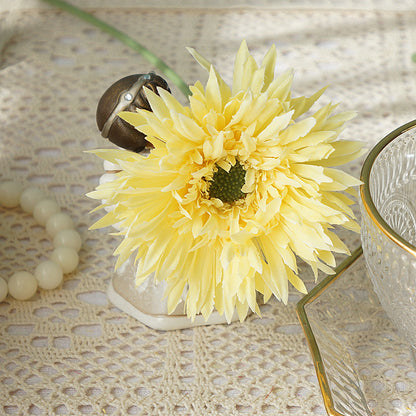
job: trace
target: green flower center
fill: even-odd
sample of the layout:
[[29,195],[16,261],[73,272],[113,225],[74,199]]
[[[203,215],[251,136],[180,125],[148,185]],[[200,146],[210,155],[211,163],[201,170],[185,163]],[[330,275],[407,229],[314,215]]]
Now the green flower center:
[[238,160],[235,165],[230,168],[229,172],[228,172],[217,165],[217,170],[214,174],[209,186],[208,192],[210,198],[217,198],[226,203],[231,203],[243,198],[246,194],[242,192],[242,188],[245,183],[245,170]]

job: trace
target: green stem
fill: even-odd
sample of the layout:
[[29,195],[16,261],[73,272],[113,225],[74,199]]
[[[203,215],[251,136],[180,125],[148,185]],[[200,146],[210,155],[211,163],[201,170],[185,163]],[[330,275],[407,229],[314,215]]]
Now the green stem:
[[187,97],[192,94],[191,93],[188,86],[182,78],[162,60],[146,48],[125,33],[120,31],[114,27],[86,12],[62,0],[42,0],[46,2],[70,13],[91,24],[106,32],[140,54],[149,62],[158,69],[177,86],[180,91]]

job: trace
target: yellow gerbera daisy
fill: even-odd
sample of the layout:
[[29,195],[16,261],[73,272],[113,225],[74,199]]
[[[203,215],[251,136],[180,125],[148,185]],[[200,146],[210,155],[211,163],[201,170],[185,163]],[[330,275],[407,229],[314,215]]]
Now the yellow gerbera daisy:
[[256,292],[262,293],[266,302],[272,295],[286,303],[288,298],[288,282],[304,294],[307,290],[297,274],[297,256],[309,264],[316,275],[318,269],[330,274],[335,263],[333,252],[348,253],[348,247],[330,230],[334,224],[358,231],[350,205],[355,202],[342,192],[360,183],[356,178],[330,167],[346,163],[362,154],[362,146],[358,142],[336,140],[343,124],[354,116],[353,111],[331,115],[336,106],[331,104],[325,105],[313,114],[299,119],[323,93],[324,88],[310,97],[291,98],[292,71],[286,72],[274,79],[276,52],[272,46],[259,67],[243,41],[236,57],[232,89],[228,87],[211,64],[194,50],[190,49],[191,54],[209,73],[206,88],[199,81],[190,88],[189,106],[183,106],[166,90],[160,89],[159,96],[148,89],[146,95],[153,111],[122,112],[120,116],[145,134],[154,147],[148,157],[125,150],[96,150],[96,155],[119,165],[121,170],[114,181],[100,185],[89,196],[106,202],[99,207],[114,206],[92,229],[117,224],[124,239],[115,251],[118,257],[116,268],[134,254],[137,261],[137,285],[141,283],[154,271],[156,281],[167,280],[168,311],[174,311],[186,289],[186,312],[191,319],[201,312],[206,319],[214,308],[230,320],[236,307],[241,320],[245,318],[249,308],[257,313]]

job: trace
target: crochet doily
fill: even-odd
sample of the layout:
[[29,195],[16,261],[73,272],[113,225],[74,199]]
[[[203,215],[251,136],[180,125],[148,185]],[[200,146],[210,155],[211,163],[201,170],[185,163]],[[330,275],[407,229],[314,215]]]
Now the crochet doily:
[[[288,306],[273,301],[262,307],[263,319],[251,315],[244,323],[161,333],[147,328],[109,304],[105,292],[113,271],[116,237],[104,232],[87,230],[101,214],[88,214],[97,204],[84,196],[96,186],[103,171],[101,161],[83,150],[112,145],[101,138],[95,124],[96,105],[102,93],[116,80],[124,76],[153,69],[143,58],[108,35],[67,13],[29,1],[1,3],[0,29],[0,180],[15,179],[26,185],[35,185],[54,195],[61,206],[70,213],[83,237],[78,270],[66,277],[62,289],[39,292],[31,301],[19,302],[9,298],[0,305],[0,414],[11,415],[269,415],[324,415],[325,411],[308,348],[295,313],[295,306],[301,295],[292,290]],[[358,115],[342,134],[342,138],[364,140],[370,147],[394,128],[414,118],[416,111],[415,64],[411,58],[416,49],[413,1],[403,2],[400,10],[394,11],[393,2],[384,1],[377,12],[374,2],[352,2],[322,1],[311,7],[300,1],[278,3],[265,0],[256,8],[246,2],[232,2],[232,8],[202,8],[203,2],[183,3],[188,8],[170,7],[168,2],[141,2],[141,8],[134,8],[135,2],[124,2],[119,9],[112,8],[113,1],[102,1],[103,8],[94,8],[98,2],[77,2],[99,17],[126,32],[155,52],[190,83],[198,79],[206,81],[206,74],[186,51],[185,46],[194,46],[214,63],[227,80],[231,81],[233,60],[242,38],[246,38],[251,51],[259,60],[272,43],[277,43],[279,71],[295,67],[294,93],[307,96],[329,83],[326,99],[341,103],[339,111],[358,110]],[[49,239],[31,217],[16,209],[8,210],[0,208],[1,275],[6,278],[17,269],[31,270],[52,249]],[[359,245],[359,235],[343,232],[342,237],[351,249]],[[416,405],[398,401],[398,412],[416,414]],[[310,289],[315,284],[309,269],[303,267],[302,276]],[[347,167],[358,177],[360,161]],[[393,349],[389,360],[401,360]],[[392,385],[400,380],[394,373]],[[182,94],[172,87],[176,97]]]

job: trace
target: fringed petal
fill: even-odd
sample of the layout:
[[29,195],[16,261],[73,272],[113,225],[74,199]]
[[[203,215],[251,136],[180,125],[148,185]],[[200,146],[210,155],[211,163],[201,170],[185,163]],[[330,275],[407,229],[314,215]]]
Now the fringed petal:
[[[289,283],[302,293],[307,293],[297,266],[297,258],[306,262],[317,278],[319,271],[332,274],[335,263],[334,253],[349,254],[348,248],[332,230],[333,226],[359,231],[352,208],[354,189],[361,181],[334,167],[360,157],[365,152],[359,142],[338,139],[345,123],[356,115],[350,111],[333,115],[337,105],[328,103],[309,116],[303,117],[324,92],[325,87],[308,97],[291,98],[293,71],[289,70],[275,77],[276,49],[272,45],[259,67],[243,41],[236,56],[232,89],[226,84],[212,64],[194,49],[188,50],[209,75],[205,86],[199,81],[190,87],[189,106],[182,105],[168,91],[161,89],[156,93],[146,89],[146,96],[153,111],[121,112],[120,117],[145,134],[154,147],[147,156],[120,149],[106,149],[93,151],[98,157],[120,166],[120,172],[87,195],[101,202],[98,208],[110,211],[93,225],[92,229],[111,226],[118,228],[122,240],[115,251],[117,268],[133,255],[136,263],[136,283],[141,284],[151,275],[158,282],[165,279],[168,310],[171,314],[185,297],[184,308],[192,321],[200,313],[206,320],[215,309],[231,323],[235,310],[242,321],[250,310],[260,314],[256,298],[257,291],[263,295],[265,302],[273,295],[284,303],[288,303]],[[240,198],[232,202],[210,197],[210,188],[220,167],[231,174],[237,162],[244,171],[244,182],[237,191]]]

